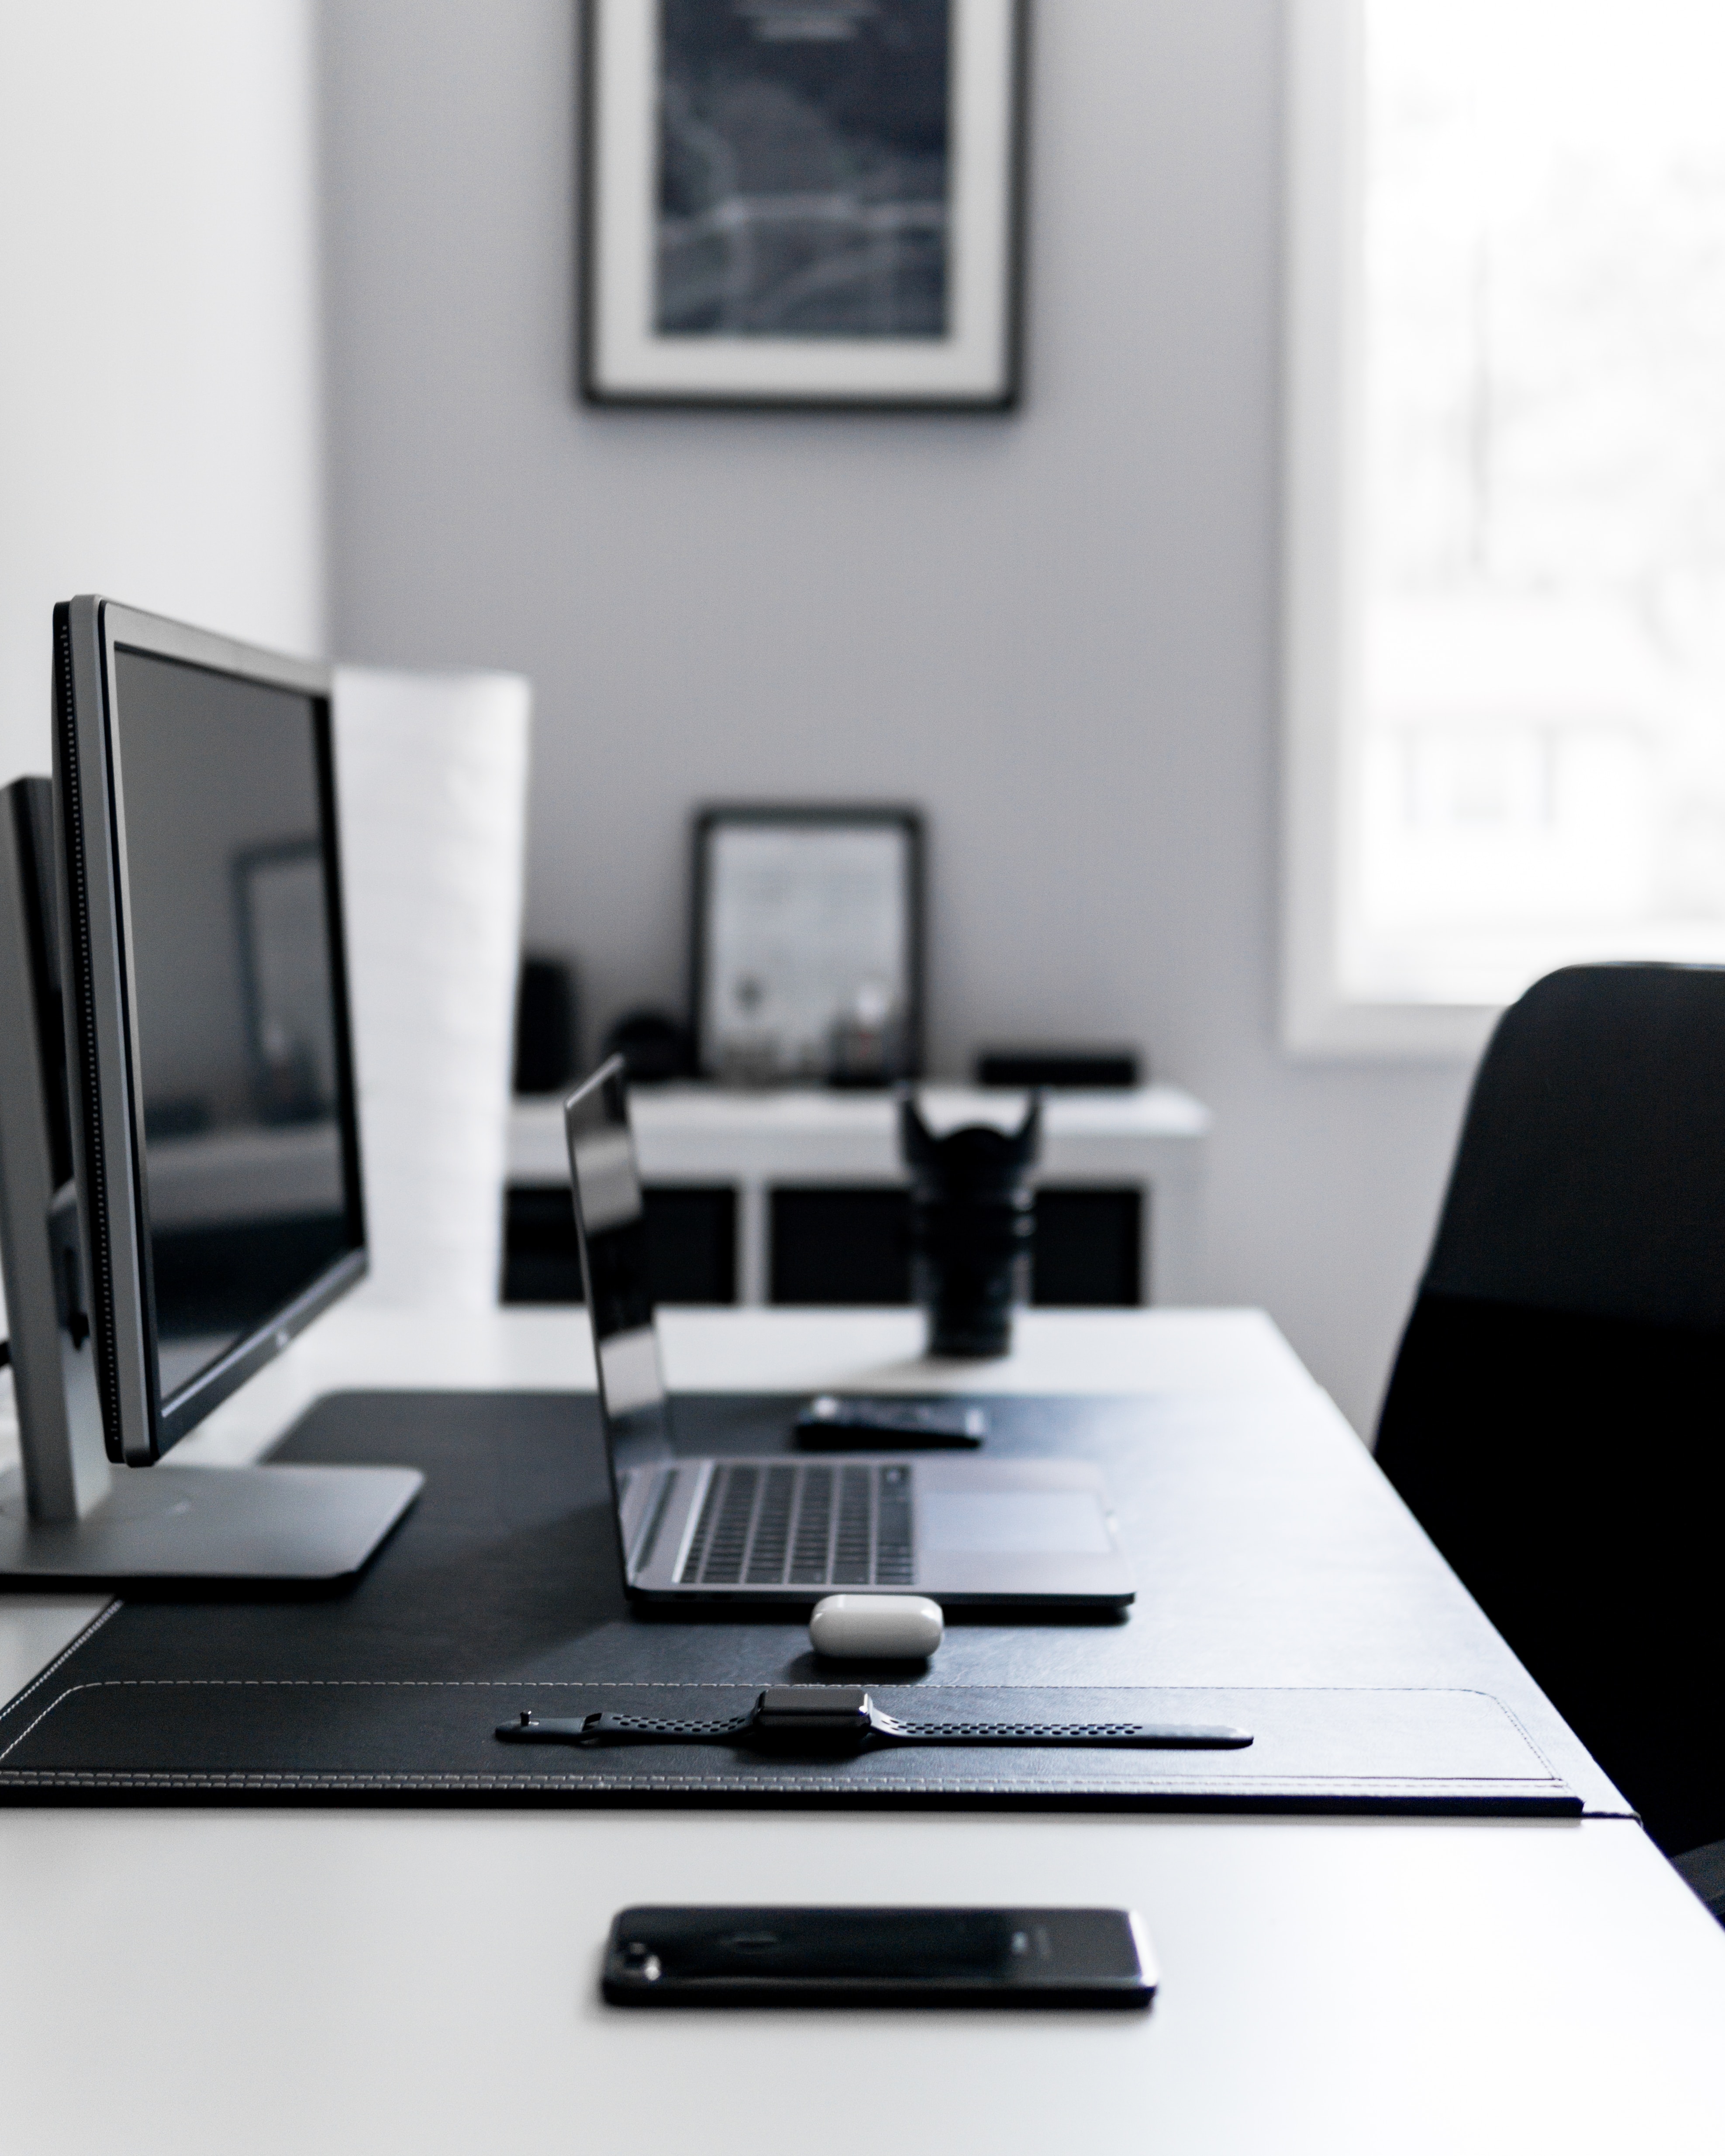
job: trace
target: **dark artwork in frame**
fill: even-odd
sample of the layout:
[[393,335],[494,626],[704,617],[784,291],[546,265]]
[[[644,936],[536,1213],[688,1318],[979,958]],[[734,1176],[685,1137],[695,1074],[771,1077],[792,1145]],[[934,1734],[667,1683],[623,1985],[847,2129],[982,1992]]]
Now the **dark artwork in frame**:
[[1017,399],[1025,0],[586,0],[583,41],[584,158],[581,388],[593,403],[1004,410]]
[[661,0],[656,317],[660,335],[943,337],[948,326],[950,0],[832,0],[826,7],[716,6],[712,0]]

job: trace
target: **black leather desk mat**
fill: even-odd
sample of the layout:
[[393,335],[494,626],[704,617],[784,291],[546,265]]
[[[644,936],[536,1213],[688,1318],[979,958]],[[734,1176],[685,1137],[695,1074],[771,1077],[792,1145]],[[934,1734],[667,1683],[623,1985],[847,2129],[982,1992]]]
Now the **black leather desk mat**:
[[[320,1401],[276,1450],[279,1460],[416,1464],[429,1479],[417,1508],[352,1593],[332,1599],[121,1603],[0,1715],[0,1799],[26,1802],[842,1802],[1521,1814],[1625,1809],[1458,1586],[1346,1430],[1275,1402],[990,1399],[991,1450],[1070,1450],[1101,1461],[1142,1568],[1139,1604],[1120,1623],[954,1623],[927,1674],[907,1681],[903,1667],[855,1671],[886,1707],[1089,1719],[1156,1716],[1243,1722],[1257,1740],[1242,1753],[914,1751],[798,1761],[709,1745],[583,1750],[501,1745],[491,1731],[519,1708],[732,1712],[766,1682],[840,1674],[814,1661],[798,1623],[632,1617],[619,1588],[591,1398],[538,1394],[352,1393]],[[704,1450],[761,1450],[782,1442],[795,1402],[716,1395],[685,1412],[682,1436]]]

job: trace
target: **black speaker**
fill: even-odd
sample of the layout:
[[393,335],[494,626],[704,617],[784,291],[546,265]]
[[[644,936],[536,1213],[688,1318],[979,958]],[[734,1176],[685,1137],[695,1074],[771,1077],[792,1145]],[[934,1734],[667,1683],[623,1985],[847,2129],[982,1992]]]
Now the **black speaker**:
[[528,957],[522,962],[518,986],[513,1087],[517,1096],[559,1094],[572,1083],[578,1069],[578,995],[572,969],[566,962],[545,957]]

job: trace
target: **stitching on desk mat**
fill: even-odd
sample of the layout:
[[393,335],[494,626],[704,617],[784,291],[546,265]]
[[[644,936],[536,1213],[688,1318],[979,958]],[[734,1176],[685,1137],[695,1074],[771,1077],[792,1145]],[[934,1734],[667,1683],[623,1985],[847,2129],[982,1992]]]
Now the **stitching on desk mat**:
[[[594,1776],[533,1774],[442,1776],[416,1774],[347,1774],[207,1775],[177,1772],[5,1768],[3,1763],[59,1705],[85,1691],[107,1689],[256,1688],[520,1689],[511,1680],[133,1679],[96,1680],[70,1686],[51,1700],[0,1753],[0,1779],[155,1785],[165,1781],[187,1787],[359,1785],[376,1788],[427,1784],[438,1787],[536,1785],[627,1789],[653,1786],[742,1787],[832,1789],[832,1779],[805,1783],[781,1776],[637,1776],[614,1781]],[[1491,1694],[1464,1686],[1091,1686],[999,1685],[929,1686],[930,1692],[1050,1691],[1260,1691],[1268,1693],[1457,1691],[1482,1697],[1502,1712],[1546,1771],[1543,1776],[1353,1777],[1327,1775],[1236,1776],[1225,1784],[1230,1789],[1317,1783],[1327,1787],[1428,1789],[1438,1785],[1517,1786],[1546,1781],[1574,1794],[1512,1712]],[[748,1690],[748,1685],[715,1681],[542,1680],[526,1681],[536,1688],[579,1690],[660,1688]],[[1040,1776],[989,1784],[923,1776],[893,1779],[887,1787],[975,1789],[1024,1787],[1090,1791],[1094,1781],[1056,1782]],[[88,1635],[86,1631],[64,1650],[62,1662]],[[118,1603],[95,1623],[105,1622]]]
[[1510,1817],[1634,1818],[1631,1813],[1590,1812],[1565,1784],[1498,1791],[1495,1785],[1392,1782],[1241,1783],[1224,1791],[1198,1784],[1158,1784],[1118,1786],[1060,1781],[983,1782],[903,1781],[863,1791],[825,1781],[653,1778],[633,1781],[518,1782],[486,1777],[320,1779],[286,1777],[258,1780],[209,1776],[90,1774],[0,1770],[0,1797],[58,1792],[90,1794],[187,1795],[328,1798],[335,1803],[360,1798],[518,1796],[582,1807],[619,1799],[679,1801],[684,1796],[732,1803],[745,1796],[780,1800],[824,1798],[845,1804],[894,1800],[913,1804],[935,1797],[967,1805],[1009,1799],[1040,1809],[1073,1799],[1106,1810],[1135,1815],[1146,1805],[1219,1814],[1254,1804],[1278,1809],[1401,1803]]
[[[126,1686],[160,1686],[459,1688],[667,1689],[759,1690],[760,1679],[696,1680],[511,1678],[506,1680],[436,1679],[184,1678],[167,1679],[95,1679],[68,1691]],[[1318,1691],[1357,1694],[1451,1692],[1478,1697],[1510,1713],[1498,1697],[1476,1686],[1404,1685],[1353,1686],[1341,1684],[1291,1685],[1248,1683],[1204,1685],[1125,1682],[1070,1686],[1053,1681],[989,1681],[973,1683],[937,1681],[925,1686],[929,1692],[1057,1691],[1245,1691],[1300,1694]],[[33,1690],[88,1635],[75,1641],[27,1690]],[[889,1678],[880,1688],[905,1688]]]
[[[95,1680],[61,1693],[0,1753],[2,1763],[61,1702],[84,1690],[127,1686],[220,1686],[510,1689],[527,1686],[567,1690],[712,1689],[744,1691],[752,1688],[747,1681],[725,1680],[578,1679],[459,1680],[275,1679]],[[1515,1708],[1499,1696],[1476,1686],[1269,1686],[1127,1685],[1074,1686],[1006,1681],[978,1685],[930,1685],[929,1691],[1075,1691],[1079,1690],[1183,1691],[1249,1691],[1276,1694],[1318,1691],[1355,1693],[1455,1691],[1481,1697],[1502,1713],[1546,1770],[1547,1778],[1565,1788],[1568,1786]],[[24,1703],[126,1605],[117,1596],[28,1685],[0,1707],[0,1722]]]
[[[622,1779],[587,1776],[331,1773],[234,1774],[151,1770],[128,1771],[38,1768],[0,1771],[0,1785],[285,1789],[334,1787],[380,1789],[403,1787],[571,1789],[629,1794],[644,1789],[695,1789],[723,1795],[740,1788],[768,1791],[796,1790],[826,1794],[863,1786],[805,1777],[740,1775],[733,1777],[660,1774]],[[1326,1775],[1241,1777],[1222,1790],[1200,1781],[1160,1780],[1144,1789],[1116,1789],[1090,1781],[1024,1777],[1000,1778],[988,1783],[923,1775],[877,1785],[886,1793],[945,1789],[961,1795],[1027,1792],[1131,1797],[1146,1794],[1297,1793],[1307,1784],[1322,1790],[1421,1795],[1529,1787],[1510,1778],[1333,1777]],[[1555,1786],[1573,1799],[1576,1794],[1560,1783]]]
[[[1476,1686],[1456,1688],[1466,1690],[1487,1700],[1503,1714],[1547,1770],[1553,1779],[1562,1781],[1552,1762],[1513,1708],[1493,1694],[1485,1692]],[[1437,1690],[1440,1687],[1420,1687],[1423,1690]]]
[[[117,1597],[82,1630],[39,1673],[0,1708],[0,1720],[3,1720],[52,1677],[65,1662],[116,1615],[123,1605]],[[0,1752],[0,1759],[7,1755]],[[71,1689],[90,1688],[80,1686]]]

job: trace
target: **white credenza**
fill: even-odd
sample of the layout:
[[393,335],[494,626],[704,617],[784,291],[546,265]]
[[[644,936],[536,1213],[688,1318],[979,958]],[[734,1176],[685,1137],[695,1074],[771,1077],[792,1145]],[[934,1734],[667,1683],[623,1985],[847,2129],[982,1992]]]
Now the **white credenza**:
[[[805,1089],[747,1092],[697,1083],[635,1088],[630,1096],[644,1182],[670,1203],[706,1199],[707,1214],[687,1213],[691,1235],[722,1238],[730,1293],[689,1298],[732,1300],[743,1305],[844,1299],[835,1293],[800,1293],[786,1278],[788,1248],[798,1237],[843,1243],[848,1219],[864,1244],[906,1183],[899,1159],[896,1106],[890,1095]],[[1035,1175],[1052,1257],[1056,1238],[1070,1252],[1093,1221],[1100,1238],[1137,1244],[1111,1277],[1127,1285],[1096,1301],[1186,1303],[1199,1294],[1202,1190],[1209,1111],[1177,1087],[1158,1085],[1128,1091],[1051,1093],[1046,1096],[1042,1154]],[[567,1192],[567,1157],[557,1101],[535,1099],[513,1105],[509,1156],[511,1230],[519,1253],[537,1203],[547,1222],[553,1194]],[[1024,1095],[931,1083],[918,1092],[925,1117],[938,1133],[976,1121],[1010,1127],[1024,1112]],[[516,1293],[512,1300],[555,1300],[545,1292]]]

